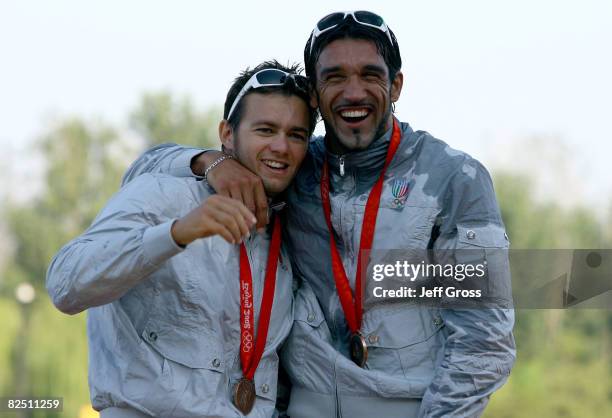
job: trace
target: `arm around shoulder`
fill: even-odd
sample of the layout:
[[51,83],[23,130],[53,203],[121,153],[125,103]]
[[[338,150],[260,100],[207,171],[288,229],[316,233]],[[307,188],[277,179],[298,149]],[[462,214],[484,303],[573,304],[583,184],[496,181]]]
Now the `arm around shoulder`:
[[193,177],[200,178],[204,171],[198,166],[204,160],[197,158],[202,155],[210,153],[216,155],[218,151],[213,149],[203,149],[186,147],[172,143],[165,143],[149,149],[142,154],[133,162],[124,175],[122,181],[122,185],[124,185],[140,175],[146,173],[161,173],[179,177]]

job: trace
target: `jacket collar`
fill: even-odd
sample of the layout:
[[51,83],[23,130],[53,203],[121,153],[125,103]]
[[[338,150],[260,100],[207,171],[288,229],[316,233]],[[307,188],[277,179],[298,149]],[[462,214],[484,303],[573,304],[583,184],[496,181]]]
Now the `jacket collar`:
[[[366,149],[353,151],[341,155],[335,154],[328,150],[326,151],[330,172],[334,175],[340,175],[340,166],[343,162],[345,175],[349,173],[363,177],[377,176],[383,168],[392,132],[392,127],[381,136],[375,139]],[[407,124],[398,123],[402,138],[406,137],[413,131]]]

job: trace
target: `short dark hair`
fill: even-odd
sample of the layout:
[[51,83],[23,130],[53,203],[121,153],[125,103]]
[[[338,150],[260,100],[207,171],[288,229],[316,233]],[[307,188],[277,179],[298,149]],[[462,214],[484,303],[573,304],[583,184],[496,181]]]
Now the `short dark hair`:
[[305,72],[311,83],[315,86],[316,76],[315,67],[321,53],[326,46],[332,42],[339,39],[362,39],[372,41],[376,46],[378,52],[384,60],[387,66],[390,80],[393,81],[395,77],[401,68],[402,62],[398,42],[393,32],[389,27],[389,32],[393,41],[392,46],[386,34],[378,29],[366,26],[355,22],[352,17],[348,16],[338,26],[322,34],[314,40],[314,44],[311,52],[312,33],[310,34],[304,50],[304,54]]
[[[313,133],[317,122],[318,112],[316,108],[311,107],[309,92],[297,86],[295,82],[288,81],[281,86],[260,87],[256,89],[251,89],[247,91],[238,103],[228,121],[233,130],[237,130],[243,115],[243,107],[244,99],[250,94],[254,92],[261,94],[270,94],[275,93],[287,96],[295,95],[304,101],[309,112],[309,122],[308,124],[309,134]],[[254,74],[265,69],[277,69],[291,74],[300,75],[302,70],[299,64],[284,66],[275,60],[269,60],[261,63],[252,69],[248,68],[241,73],[234,81],[228,92],[225,100],[223,117],[226,119],[234,101],[243,87]]]

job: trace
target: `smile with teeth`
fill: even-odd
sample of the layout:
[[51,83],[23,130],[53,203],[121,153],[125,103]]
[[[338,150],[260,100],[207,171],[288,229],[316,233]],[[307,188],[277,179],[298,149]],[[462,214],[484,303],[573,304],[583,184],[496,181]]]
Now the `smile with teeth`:
[[265,159],[261,161],[268,167],[274,169],[285,169],[290,165],[278,161]]
[[366,109],[345,109],[340,112],[340,116],[347,121],[352,121],[350,122],[359,121],[364,119],[369,115],[369,111]]

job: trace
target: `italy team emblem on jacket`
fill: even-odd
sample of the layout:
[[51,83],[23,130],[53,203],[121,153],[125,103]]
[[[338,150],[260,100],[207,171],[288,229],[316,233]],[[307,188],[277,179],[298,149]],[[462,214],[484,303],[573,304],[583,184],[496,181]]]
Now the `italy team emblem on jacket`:
[[409,190],[409,180],[402,178],[400,179],[395,179],[392,184],[392,189],[391,189],[393,197],[392,205],[390,205],[394,208],[402,209],[407,199]]

